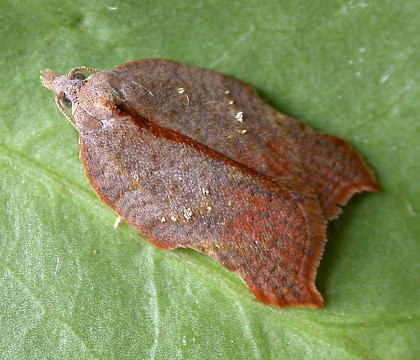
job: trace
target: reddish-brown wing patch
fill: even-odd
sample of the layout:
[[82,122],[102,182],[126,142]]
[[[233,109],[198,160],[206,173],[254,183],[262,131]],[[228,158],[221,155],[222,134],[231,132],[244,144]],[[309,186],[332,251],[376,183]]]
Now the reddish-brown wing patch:
[[237,273],[260,301],[280,306],[295,305],[314,307],[322,305],[322,300],[314,285],[314,275],[325,237],[325,220],[315,195],[280,185],[244,166],[185,136],[163,128],[153,121],[136,116],[130,112],[120,111],[114,119],[116,128],[112,135],[131,145],[125,150],[108,141],[109,133],[96,133],[95,139],[81,138],[81,157],[90,183],[102,200],[110,206],[147,239],[161,249],[171,249],[178,247],[191,248],[209,255],[228,269]]

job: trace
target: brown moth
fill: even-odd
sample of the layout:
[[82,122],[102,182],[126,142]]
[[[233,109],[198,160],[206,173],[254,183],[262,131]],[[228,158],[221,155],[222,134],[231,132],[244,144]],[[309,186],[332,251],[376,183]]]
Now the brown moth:
[[[336,137],[314,132],[303,124],[280,113],[263,102],[251,87],[235,79],[209,70],[160,59],[145,59],[126,63],[106,72],[85,68],[75,68],[65,76],[59,76],[49,70],[42,71],[42,85],[57,93],[56,102],[61,111],[78,131],[80,138],[80,155],[87,178],[99,197],[152,244],[160,249],[190,248],[208,255],[227,269],[236,273],[261,302],[283,307],[291,306],[320,307],[324,301],[315,287],[316,272],[326,240],[326,221],[336,218],[353,194],[363,191],[377,191],[378,187],[370,170],[360,156],[344,141]],[[60,101],[71,105],[73,119],[63,110]],[[81,77],[80,72],[91,73],[88,78]]]

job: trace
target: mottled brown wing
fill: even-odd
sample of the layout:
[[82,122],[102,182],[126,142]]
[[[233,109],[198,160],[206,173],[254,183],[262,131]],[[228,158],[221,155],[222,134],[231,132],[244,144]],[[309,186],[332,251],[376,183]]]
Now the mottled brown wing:
[[[147,119],[139,115],[125,104],[115,104],[106,101],[99,104],[80,103],[75,114],[77,124],[83,123],[88,132],[80,131],[81,157],[88,179],[99,197],[141,233],[146,239],[159,248],[168,249],[179,247],[191,248],[209,255],[229,270],[236,272],[260,301],[279,306],[291,305],[317,307],[322,304],[322,299],[315,287],[314,282],[316,270],[325,240],[325,220],[315,195],[304,188],[294,187],[289,184],[281,185],[258,173],[185,136],[161,126],[152,119]],[[108,115],[90,117],[96,108],[107,109]],[[108,125],[103,127],[105,119]]]
[[303,124],[291,118],[283,118],[282,121],[286,124],[290,135],[294,137],[299,145],[301,154],[301,163],[304,170],[300,175],[304,182],[310,186],[316,192],[321,206],[327,219],[331,220],[337,217],[342,211],[341,206],[345,205],[355,193],[366,191],[378,191],[379,189],[374,178],[373,173],[360,155],[352,149],[348,143],[334,136],[314,132]]
[[240,81],[209,70],[160,59],[145,59],[127,63],[109,71],[100,73],[91,80],[100,83],[109,83],[114,91],[118,92],[141,116],[154,119],[160,125],[190,138],[207,146],[233,160],[269,177],[274,181],[280,183],[288,181],[298,186],[306,186],[316,193],[326,217],[333,220],[342,210],[336,205],[344,205],[355,192],[378,190],[371,171],[360,156],[345,142],[335,137],[314,132],[299,122],[280,113],[263,102],[252,88]]

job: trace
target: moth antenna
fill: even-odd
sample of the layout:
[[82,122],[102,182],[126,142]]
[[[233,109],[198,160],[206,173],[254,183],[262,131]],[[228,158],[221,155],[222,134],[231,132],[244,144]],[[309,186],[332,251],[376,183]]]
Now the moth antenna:
[[84,72],[92,74],[99,72],[101,70],[91,68],[83,67],[77,67],[70,70],[70,71],[67,75],[68,80],[73,78],[75,73],[78,72]]
[[72,125],[73,127],[77,129],[76,125],[74,121],[70,116],[65,110],[62,105],[60,101],[64,94],[65,93],[61,92],[56,95],[55,100],[56,105],[60,111]]

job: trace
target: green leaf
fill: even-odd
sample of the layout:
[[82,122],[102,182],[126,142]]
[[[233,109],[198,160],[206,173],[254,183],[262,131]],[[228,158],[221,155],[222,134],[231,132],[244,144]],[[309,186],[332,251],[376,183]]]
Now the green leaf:
[[[0,359],[264,359],[414,359],[419,357],[420,330],[419,307],[420,155],[420,64],[419,60],[420,4],[417,0],[398,2],[374,0],[326,1],[154,1],[2,1],[0,16],[1,45],[0,158],[0,304]],[[209,68],[237,77],[256,87],[264,99],[284,113],[300,119],[317,130],[339,136],[350,142],[372,165],[382,189],[381,193],[356,195],[339,219],[329,224],[327,245],[316,282],[326,302],[321,310],[289,309],[282,310],[258,304],[240,280],[205,256],[186,250],[164,252],[153,248],[125,223],[114,231],[115,214],[99,201],[86,182],[78,156],[77,134],[55,107],[52,94],[40,86],[39,71],[48,67],[62,73],[80,65],[103,69],[111,68],[134,58],[163,57]]]

